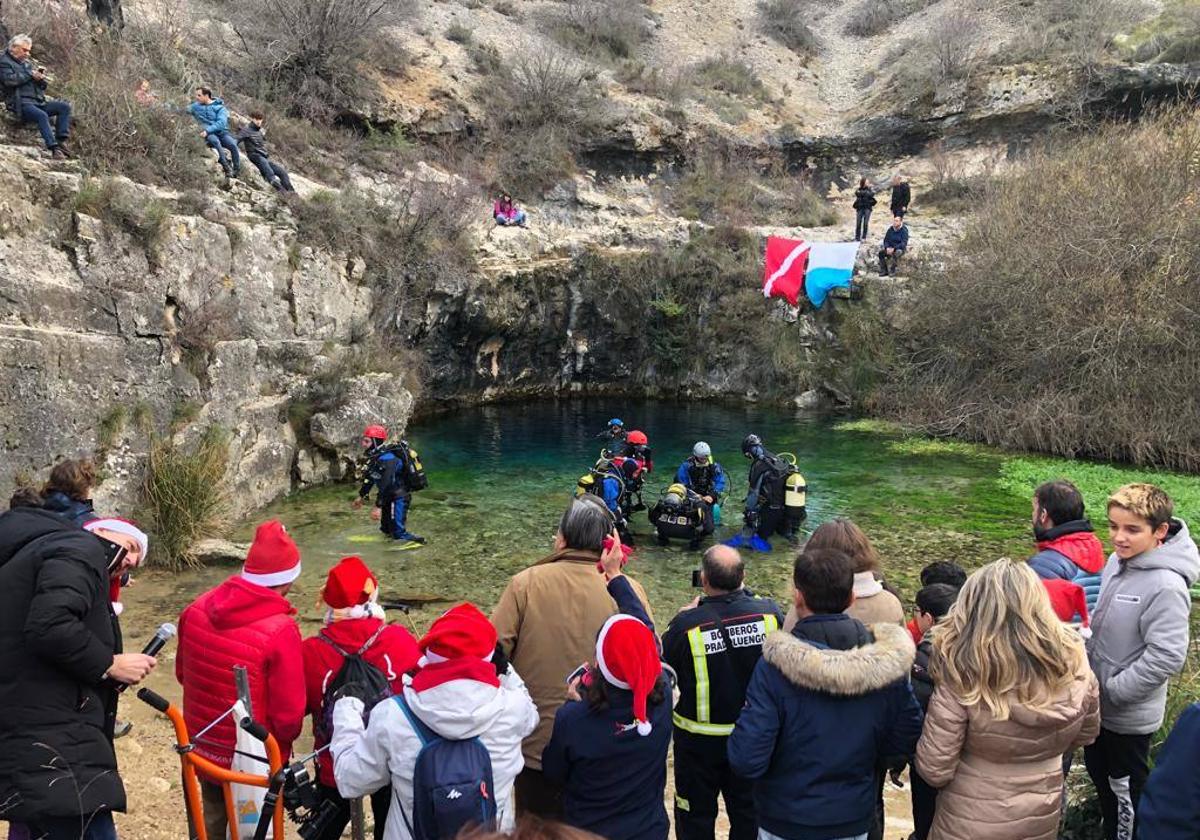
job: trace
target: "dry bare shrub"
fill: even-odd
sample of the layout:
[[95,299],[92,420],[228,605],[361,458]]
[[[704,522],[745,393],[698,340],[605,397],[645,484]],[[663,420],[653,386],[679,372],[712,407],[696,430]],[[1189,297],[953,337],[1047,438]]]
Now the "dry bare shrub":
[[651,29],[644,0],[566,0],[561,9],[552,12],[546,18],[546,26],[553,37],[565,46],[586,55],[620,59],[631,57],[639,45],[649,38]]
[[978,16],[963,10],[951,8],[927,25],[919,35],[909,40],[898,54],[897,66],[892,83],[907,96],[916,99],[929,99],[946,85],[967,80],[979,67],[984,57],[985,29]]
[[[413,0],[241,0],[229,6],[237,38],[235,43],[248,63],[247,84],[253,83],[257,94],[281,103],[297,114],[328,121],[362,91],[363,79],[359,61],[386,40],[385,29],[406,20],[415,7]],[[400,47],[392,45],[389,49],[400,53]]]
[[846,34],[857,37],[870,37],[882,34],[911,15],[932,4],[936,0],[862,0],[848,17],[844,30]]
[[739,225],[778,224],[811,227],[828,225],[836,222],[836,215],[831,206],[804,180],[784,171],[781,167],[765,168],[730,149],[711,148],[694,157],[682,175],[674,184],[669,195],[670,204],[681,216],[710,223]]
[[803,56],[815,54],[817,47],[817,39],[807,24],[812,17],[813,5],[809,0],[759,0],[757,7],[759,28],[762,32],[789,49]]
[[877,393],[876,405],[885,412],[934,432],[1072,457],[1091,456],[1190,470],[1200,469],[1200,328],[1200,274],[1194,254],[1200,235],[1200,125],[1189,108],[1177,108],[1136,125],[1115,124],[1062,146],[1035,153],[1017,173],[994,184],[987,192],[954,260],[919,286],[907,317],[893,383]]
[[1146,14],[1147,6],[1142,0],[1035,0],[1028,14],[1024,15],[1026,25],[1011,49],[1015,58],[1037,60],[1064,60],[1077,66],[1092,67],[1112,55],[1115,36],[1130,29]]
[[599,98],[591,75],[573,59],[554,51],[525,50],[479,86],[479,93],[484,102],[488,121],[490,150],[497,167],[496,185],[516,194],[544,189],[574,172],[574,156],[594,130],[601,115]]

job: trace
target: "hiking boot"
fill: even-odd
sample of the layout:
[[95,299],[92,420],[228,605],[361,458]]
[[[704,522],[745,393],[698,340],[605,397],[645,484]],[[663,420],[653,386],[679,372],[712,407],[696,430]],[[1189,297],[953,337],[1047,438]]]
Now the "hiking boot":
[[54,146],[51,151],[51,158],[54,160],[65,160],[69,159],[69,155],[59,146]]
[[68,159],[73,159],[74,155],[66,145],[65,139],[60,140],[56,148]]
[[426,539],[416,535],[407,533],[402,536],[399,539],[414,543],[420,545],[426,544]]

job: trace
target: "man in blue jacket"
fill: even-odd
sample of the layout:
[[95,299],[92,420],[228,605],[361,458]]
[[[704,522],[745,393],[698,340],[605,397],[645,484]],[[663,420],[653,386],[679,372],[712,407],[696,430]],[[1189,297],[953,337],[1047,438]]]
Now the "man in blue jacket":
[[[236,178],[240,171],[240,156],[236,140],[229,130],[228,113],[221,99],[213,97],[211,89],[201,86],[195,90],[195,101],[189,106],[188,111],[201,126],[205,142],[217,152],[219,162],[227,178],[231,177]],[[228,150],[232,160],[226,155],[224,150]]]
[[887,229],[882,246],[878,254],[881,277],[895,275],[899,259],[906,252],[909,239],[909,232],[901,215],[894,215],[891,227]]
[[907,680],[915,656],[911,637],[900,625],[878,624],[869,628],[842,612],[853,602],[853,565],[847,554],[830,548],[804,551],[794,565],[795,605],[799,621],[791,633],[779,631],[768,636],[749,686],[745,704],[727,745],[731,768],[738,775],[752,780],[762,840],[865,840],[875,815],[875,768],[892,759],[911,758],[921,733],[922,713]]
[[1200,702],[1187,707],[1180,716],[1157,758],[1156,765],[1143,790],[1137,815],[1137,836],[1153,840],[1183,840],[1195,838],[1200,821],[1200,776],[1195,767],[1196,758],[1200,753]]

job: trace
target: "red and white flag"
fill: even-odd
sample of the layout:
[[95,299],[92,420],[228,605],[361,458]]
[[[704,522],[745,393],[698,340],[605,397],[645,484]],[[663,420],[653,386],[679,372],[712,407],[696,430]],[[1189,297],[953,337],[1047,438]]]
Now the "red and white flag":
[[800,292],[803,287],[810,250],[810,246],[808,242],[777,237],[768,237],[767,241],[763,288],[764,297],[783,297],[793,306],[798,306]]

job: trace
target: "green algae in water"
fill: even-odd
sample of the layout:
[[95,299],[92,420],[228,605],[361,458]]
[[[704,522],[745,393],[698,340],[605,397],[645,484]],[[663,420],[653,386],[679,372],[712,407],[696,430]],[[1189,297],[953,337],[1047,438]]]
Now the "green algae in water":
[[[1011,456],[983,446],[902,436],[891,426],[832,424],[786,410],[766,406],[584,399],[476,407],[435,416],[413,425],[407,437],[421,453],[431,488],[415,495],[408,528],[430,542],[417,550],[394,551],[365,510],[350,511],[356,488],[346,485],[305,491],[275,505],[255,519],[280,516],[301,546],[305,567],[293,598],[306,620],[318,617],[315,602],[327,570],[341,555],[358,554],[380,574],[385,599],[413,595],[443,599],[413,612],[419,630],[453,602],[470,600],[489,610],[511,576],[549,552],[556,524],[579,478],[594,461],[602,445],[596,436],[612,416],[648,432],[656,468],[647,480],[645,500],[650,505],[697,440],[706,440],[732,478],[720,540],[739,532],[747,469],[739,444],[748,432],[761,435],[771,450],[795,453],[809,486],[809,528],[840,514],[855,519],[869,533],[884,559],[886,577],[909,598],[916,593],[919,569],[932,560],[951,559],[971,569],[1002,556],[1024,557],[1031,553],[1029,496],[1038,482],[1065,475],[1082,483],[1094,517],[1107,490],[1149,474],[1138,470],[1079,462]],[[660,629],[695,594],[689,583],[700,554],[656,545],[644,512],[632,519],[639,544],[630,571],[646,586]],[[771,554],[747,553],[749,585],[760,593],[788,599],[793,548],[777,537]],[[1179,475],[1163,485],[1177,496],[1184,516],[1200,497],[1200,479]],[[238,536],[248,540],[254,528],[247,523]]]

